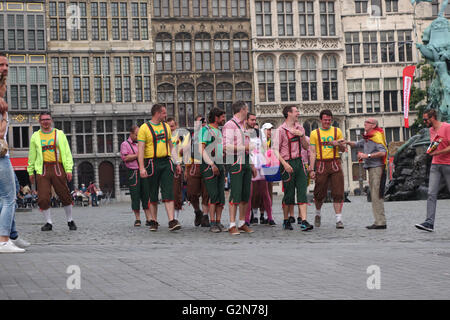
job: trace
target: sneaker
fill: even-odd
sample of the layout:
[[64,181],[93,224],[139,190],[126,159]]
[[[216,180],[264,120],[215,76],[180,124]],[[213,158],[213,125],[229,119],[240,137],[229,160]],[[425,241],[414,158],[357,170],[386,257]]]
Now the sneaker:
[[210,227],[209,216],[207,215],[203,215],[201,219],[201,227]]
[[176,219],[169,221],[169,231],[173,231],[181,229],[181,225],[179,223]]
[[214,224],[216,225],[211,226],[210,228],[210,232],[217,233],[221,232],[220,227],[219,229],[218,225]]
[[149,230],[152,231],[157,231],[158,227],[159,224],[156,221],[152,220],[149,222],[150,226]]
[[342,221],[340,221],[336,223],[336,228],[339,229],[344,229],[344,226]]
[[69,230],[77,230],[77,227],[74,221],[73,220],[69,222],[68,221]]
[[45,224],[45,225],[41,227],[41,231],[51,231],[52,229],[52,224],[48,223]]
[[230,228],[229,227],[228,231],[230,234],[231,235],[239,235],[240,233],[237,228],[238,227],[234,226]]
[[424,230],[429,232],[433,232],[434,230],[434,225],[431,224],[427,222],[425,222],[421,224],[415,224],[415,227],[421,230]]
[[148,227],[152,226],[151,225],[151,221],[146,220],[145,226],[146,225]]
[[302,224],[302,220],[299,216],[297,219],[297,224],[301,225]]
[[251,224],[258,224],[258,218],[254,217],[256,218],[251,219]]
[[195,219],[194,224],[195,226],[199,226],[202,222],[203,212],[200,210],[196,211],[195,212]]
[[292,223],[295,223],[295,218],[291,216],[289,217],[289,221],[292,225]]
[[16,240],[10,239],[12,243],[16,246],[20,248],[25,248],[30,246],[31,244],[28,242],[19,237],[18,238],[14,239]]
[[21,253],[25,252],[25,249],[20,248],[15,245],[11,240],[6,241],[8,242],[0,243],[0,253]]
[[374,225],[366,226],[366,228],[370,230],[373,229],[387,229],[387,226],[385,225],[380,225],[372,224]]
[[293,230],[293,228],[289,219],[288,220],[284,220],[283,225],[283,229],[286,230]]
[[259,220],[260,222],[258,223],[262,224],[265,224],[265,219],[263,214],[262,217],[261,215]]
[[268,219],[264,219],[264,221],[260,224],[268,224],[269,222],[269,220]]
[[226,232],[226,229],[223,224],[222,225],[219,221],[217,224],[217,225],[220,231],[221,232],[225,230]]
[[316,227],[320,227],[321,223],[321,217],[320,215],[316,215],[314,221],[314,226]]
[[135,220],[134,226],[136,227],[140,227],[141,225],[141,221],[139,220]]
[[243,226],[238,228],[239,231],[242,231],[248,233],[252,233],[254,232],[250,227],[245,224]]
[[308,231],[313,229],[314,227],[311,225],[305,220],[303,221],[302,221],[300,226],[302,231]]
[[268,223],[269,226],[276,226],[276,224],[274,220],[269,220]]

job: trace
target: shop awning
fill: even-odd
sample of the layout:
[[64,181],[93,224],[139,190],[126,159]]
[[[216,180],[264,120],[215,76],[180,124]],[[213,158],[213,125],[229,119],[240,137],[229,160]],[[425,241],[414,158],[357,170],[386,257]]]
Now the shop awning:
[[10,158],[13,168],[17,171],[26,170],[28,165],[28,158]]

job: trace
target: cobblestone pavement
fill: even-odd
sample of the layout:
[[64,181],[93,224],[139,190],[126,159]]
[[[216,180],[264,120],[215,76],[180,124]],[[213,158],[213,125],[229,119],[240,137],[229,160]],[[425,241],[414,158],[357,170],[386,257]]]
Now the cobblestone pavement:
[[[368,230],[364,227],[372,223],[371,206],[364,197],[350,197],[351,203],[344,204],[343,219],[345,229],[337,231],[331,204],[325,204],[322,210],[322,226],[306,233],[300,231],[296,224],[294,231],[282,231],[281,197],[274,197],[274,217],[278,225],[274,227],[254,225],[255,233],[231,236],[227,233],[214,234],[209,232],[209,228],[193,227],[193,207],[186,206],[181,215],[182,230],[170,233],[167,228],[167,217],[162,206],[159,207],[160,230],[152,234],[147,227],[133,227],[134,217],[127,203],[116,203],[101,207],[74,207],[74,219],[78,226],[78,231],[68,231],[63,209],[53,209],[54,229],[50,232],[40,232],[44,219],[38,210],[17,213],[16,219],[20,235],[33,244],[24,254],[0,254],[0,299],[251,299],[450,299],[450,200],[439,200],[435,233],[417,230],[413,224],[425,221],[426,201],[390,202],[385,204],[388,230]],[[67,282],[72,273],[66,271],[72,265],[78,266],[81,273],[81,289],[68,289]],[[367,284],[369,276],[368,267],[374,265],[380,268],[380,289],[369,290]],[[309,221],[313,222],[313,207],[309,207]],[[226,207],[223,222],[228,224],[228,212]]]

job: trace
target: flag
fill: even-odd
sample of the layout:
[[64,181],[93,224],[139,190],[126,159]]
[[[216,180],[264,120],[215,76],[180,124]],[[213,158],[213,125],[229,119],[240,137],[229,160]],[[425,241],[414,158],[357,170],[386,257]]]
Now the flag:
[[409,107],[411,91],[412,82],[416,66],[408,66],[404,68],[403,73],[403,105],[404,115],[405,127],[409,129]]

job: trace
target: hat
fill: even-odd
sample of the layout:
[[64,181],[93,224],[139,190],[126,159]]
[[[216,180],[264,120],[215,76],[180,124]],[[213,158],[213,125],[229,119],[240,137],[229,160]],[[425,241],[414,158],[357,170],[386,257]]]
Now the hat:
[[274,126],[270,123],[264,123],[262,127],[261,126],[261,130],[268,129],[274,128],[272,127]]

